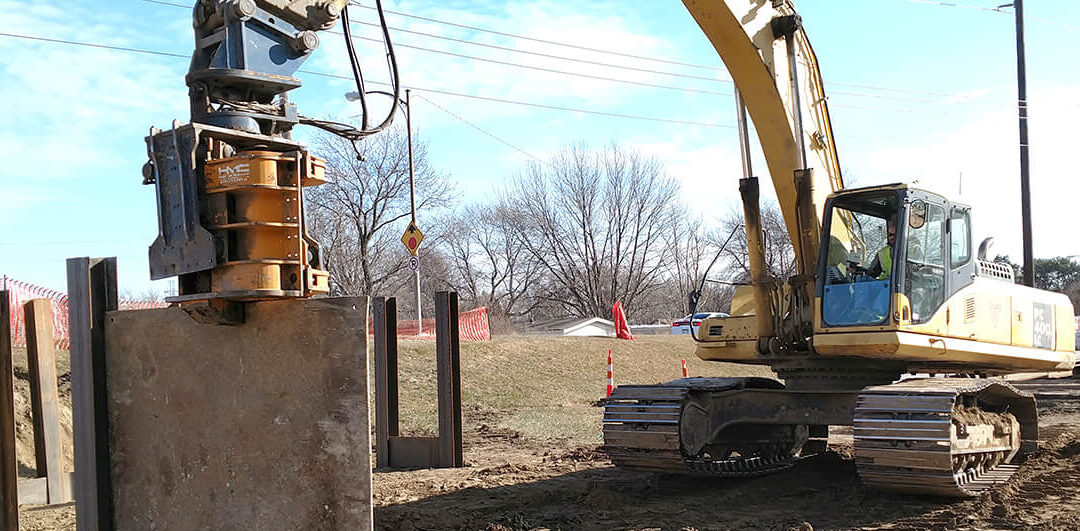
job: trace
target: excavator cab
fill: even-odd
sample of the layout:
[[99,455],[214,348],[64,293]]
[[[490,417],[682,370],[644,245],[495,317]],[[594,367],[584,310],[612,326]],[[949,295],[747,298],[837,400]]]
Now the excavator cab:
[[826,202],[823,252],[820,256],[817,295],[821,300],[818,330],[845,327],[888,327],[926,322],[940,308],[950,294],[971,283],[974,271],[968,207],[951,203],[938,195],[899,184],[836,193]]

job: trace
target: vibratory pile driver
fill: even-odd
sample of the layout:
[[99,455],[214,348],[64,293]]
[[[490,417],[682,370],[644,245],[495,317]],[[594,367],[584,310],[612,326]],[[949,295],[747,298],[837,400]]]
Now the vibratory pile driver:
[[[186,125],[175,121],[169,130],[151,129],[146,141],[149,160],[143,170],[144,183],[156,187],[159,235],[148,250],[151,279],[178,277],[178,295],[167,298],[198,318],[216,322],[242,321],[243,301],[300,297],[329,292],[329,277],[321,258],[319,244],[306,233],[304,213],[304,188],[324,183],[325,162],[291,137],[292,128],[299,124],[317,127],[355,142],[388,127],[400,101],[396,61],[380,2],[376,2],[386,46],[393,84],[393,104],[381,124],[369,126],[365,90],[349,27],[347,0],[201,0],[194,6],[193,23],[196,44],[186,82],[189,88],[191,119]],[[332,29],[340,18],[363,110],[360,127],[304,117],[287,94],[302,85],[294,75],[320,44],[319,33]]]

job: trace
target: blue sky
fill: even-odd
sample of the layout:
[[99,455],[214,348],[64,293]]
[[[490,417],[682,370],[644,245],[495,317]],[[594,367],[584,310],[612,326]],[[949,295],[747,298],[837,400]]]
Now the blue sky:
[[[465,202],[483,201],[534,157],[544,159],[568,144],[581,142],[600,147],[614,142],[656,156],[684,186],[684,200],[709,228],[735,205],[740,171],[731,85],[716,54],[678,0],[625,2],[387,0],[386,7],[398,12],[519,35],[713,68],[686,67],[529,41],[398,15],[388,16],[392,27],[521,50],[710,79],[693,79],[546,58],[395,31],[402,82],[413,89],[413,128],[429,146],[432,163],[451,177]],[[966,0],[959,8],[921,0],[797,0],[798,7],[823,69],[844,176],[859,185],[913,180],[975,206],[975,237],[996,236],[998,252],[1020,256],[1014,22],[1011,14],[987,11],[1000,1]],[[147,129],[188,119],[184,58],[83,47],[0,36],[0,101],[6,102],[0,133],[0,273],[56,289],[64,289],[64,258],[87,255],[119,257],[122,289],[135,293],[168,286],[149,282],[145,250],[157,234],[153,189],[140,185]],[[1080,254],[1074,203],[1080,192],[1072,139],[1080,122],[1080,70],[1073,67],[1080,52],[1080,1],[1029,0],[1026,11],[1036,257]],[[191,55],[190,10],[137,0],[30,3],[0,0],[0,32]],[[304,86],[291,94],[304,115],[346,118],[360,111],[342,97],[352,82],[301,73]],[[322,34],[322,44],[304,70],[341,75],[349,73],[341,36]],[[710,125],[675,124],[538,108],[452,96],[432,90],[609,113],[656,117]],[[538,67],[678,88],[654,88],[526,69],[414,49],[406,45]],[[364,41],[358,48],[369,83],[387,80],[380,46]],[[376,22],[373,10],[353,9],[353,22]],[[359,25],[354,33],[375,38],[375,28]]]

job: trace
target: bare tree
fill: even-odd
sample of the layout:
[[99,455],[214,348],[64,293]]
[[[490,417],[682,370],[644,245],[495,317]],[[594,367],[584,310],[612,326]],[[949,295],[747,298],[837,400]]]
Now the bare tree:
[[[322,242],[324,262],[331,274],[331,289],[335,295],[375,294],[389,287],[391,279],[403,268],[407,256],[398,241],[400,233],[390,228],[404,228],[404,220],[410,217],[410,193],[407,137],[402,127],[396,127],[363,140],[357,147],[364,160],[359,160],[351,142],[335,136],[322,136],[315,142],[319,154],[327,159],[327,183],[310,189],[307,193],[307,216],[313,235]],[[414,167],[418,210],[431,210],[448,205],[453,200],[453,193],[446,177],[434,169],[428,161],[426,144],[416,141],[414,136]]]
[[[796,267],[794,249],[786,228],[782,213],[776,203],[766,202],[761,207],[762,227],[764,232],[766,265],[769,275],[777,281],[785,281],[796,273]],[[724,251],[723,256],[727,259],[726,272],[720,274],[733,283],[747,283],[750,278],[747,244],[745,230],[736,230],[744,222],[742,210],[732,210],[721,219],[719,229],[710,236],[715,245],[719,246],[733,230],[735,235]]]
[[541,300],[535,296],[537,286],[544,274],[540,262],[531,256],[526,247],[526,233],[511,208],[501,203],[495,203],[488,205],[475,205],[462,209],[449,222],[444,247],[450,261],[451,282],[464,300],[478,306],[488,306],[491,317],[509,320],[530,315],[540,306]]
[[662,285],[666,238],[676,227],[675,223],[685,211],[678,201],[679,189],[674,180],[664,175],[662,167],[656,160],[613,146],[601,152],[590,151],[581,145],[564,150],[547,163],[531,165],[512,189],[508,203],[517,221],[525,231],[524,248],[538,261],[548,277],[547,287],[539,294],[541,299],[571,315],[611,317],[611,304],[621,300],[630,314],[643,306],[647,297]]
[[[697,302],[697,311],[720,311],[728,309],[733,290],[722,270],[729,260],[718,254],[718,245],[723,245],[723,240],[716,242],[703,228],[703,220],[686,217],[678,222],[678,229],[670,235],[668,243],[669,250],[665,270],[668,280],[668,287],[661,291],[662,296],[658,298],[662,305],[657,311],[667,317],[676,317],[685,314],[689,309],[689,300],[691,293],[701,290],[700,297]],[[715,283],[718,273],[722,277],[721,284]],[[727,234],[721,236],[726,238]]]

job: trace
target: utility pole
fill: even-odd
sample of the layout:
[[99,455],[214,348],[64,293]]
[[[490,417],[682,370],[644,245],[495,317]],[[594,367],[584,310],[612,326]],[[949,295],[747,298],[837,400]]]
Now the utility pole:
[[[407,129],[408,155],[411,204],[411,220],[414,227],[417,221],[416,212],[415,189],[413,149],[411,121],[411,116],[413,109],[411,108],[410,89],[406,89],[406,108],[408,109],[406,113]],[[422,303],[419,264],[417,261],[417,267],[415,271],[416,300],[417,310],[417,325],[418,335],[422,334]]]
[[1026,73],[1024,39],[1023,12],[1023,0],[1016,0],[1012,3],[1001,5],[997,8],[1012,6],[1015,14],[1017,59],[1018,99],[1020,146],[1021,191],[1023,258],[1023,284],[1034,287],[1035,272],[1032,241],[1028,137],[1028,114],[1026,94]]

